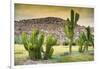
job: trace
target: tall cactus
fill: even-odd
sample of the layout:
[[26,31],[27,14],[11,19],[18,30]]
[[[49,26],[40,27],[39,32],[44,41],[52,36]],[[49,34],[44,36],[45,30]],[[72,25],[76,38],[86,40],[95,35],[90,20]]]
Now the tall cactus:
[[39,30],[33,30],[29,38],[29,40],[25,32],[22,33],[22,41],[26,50],[28,51],[30,59],[35,60],[41,59],[41,50],[44,40],[44,34],[39,32]]
[[53,47],[53,45],[55,45],[57,41],[57,40],[54,36],[50,35],[49,35],[46,40],[46,46],[45,50],[46,49],[44,54],[44,58],[46,61],[49,57],[50,59],[52,55],[54,50]]
[[67,19],[65,27],[64,25],[64,30],[65,34],[70,40],[69,47],[69,51],[71,55],[72,50],[72,46],[74,34],[74,30],[77,24],[77,22],[79,19],[79,14],[74,12],[75,11],[71,10],[70,20],[68,17]]

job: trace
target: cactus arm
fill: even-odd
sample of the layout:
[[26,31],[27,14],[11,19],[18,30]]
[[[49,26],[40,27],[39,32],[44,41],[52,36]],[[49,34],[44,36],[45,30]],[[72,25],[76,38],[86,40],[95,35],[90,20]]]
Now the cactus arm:
[[57,40],[54,36],[50,35],[47,37],[46,44],[46,50],[44,55],[44,59],[46,59],[46,60],[50,58],[51,58],[53,52],[53,48],[52,48],[57,42]]
[[22,42],[24,45],[24,47],[27,51],[28,49],[28,41],[27,36],[25,32],[23,32],[22,35]]
[[71,17],[70,15],[71,19],[71,22],[74,23],[74,12],[75,11],[71,10]]
[[43,46],[44,38],[44,33],[40,33],[38,40],[38,45],[40,48],[42,44]]
[[52,58],[51,56],[53,55],[54,50],[55,49],[51,48],[49,54],[49,56],[47,57]]
[[77,22],[78,21],[80,16],[79,15],[77,12],[75,15],[75,26]]

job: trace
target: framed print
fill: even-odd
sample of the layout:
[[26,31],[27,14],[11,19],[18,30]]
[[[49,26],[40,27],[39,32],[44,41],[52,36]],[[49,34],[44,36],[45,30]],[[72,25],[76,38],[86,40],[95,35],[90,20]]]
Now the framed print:
[[70,6],[64,5],[53,5],[43,4],[39,4],[31,3],[33,4],[25,3],[13,3],[12,20],[12,38],[11,43],[12,41],[11,48],[12,53],[11,61],[12,59],[11,65],[15,67],[24,66],[33,66],[43,64],[51,64],[64,63],[79,62],[83,62],[94,61],[94,7],[78,6],[73,6],[75,5]]

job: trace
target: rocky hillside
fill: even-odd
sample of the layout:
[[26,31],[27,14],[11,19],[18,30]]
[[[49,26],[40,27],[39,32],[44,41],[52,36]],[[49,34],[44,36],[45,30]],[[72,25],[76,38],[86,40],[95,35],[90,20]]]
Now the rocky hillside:
[[[54,17],[48,17],[44,18],[40,18],[34,19],[29,19],[25,20],[15,21],[15,28],[14,26],[15,30],[15,35],[22,35],[20,34],[24,31],[28,34],[30,34],[33,28],[34,29],[38,29],[45,32],[45,34],[48,34],[46,35],[51,34],[52,34],[56,36],[59,40],[64,41],[65,39],[65,35],[63,31],[63,27],[65,23],[65,20],[64,20],[60,18]],[[84,31],[85,27],[84,26],[80,26],[78,24],[75,30],[75,36],[78,36],[79,32]]]

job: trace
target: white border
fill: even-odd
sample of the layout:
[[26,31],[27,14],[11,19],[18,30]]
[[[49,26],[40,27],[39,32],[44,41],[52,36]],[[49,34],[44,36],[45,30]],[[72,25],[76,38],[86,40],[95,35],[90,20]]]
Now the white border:
[[10,4],[11,8],[10,7],[11,11],[10,13],[11,15],[10,19],[11,17],[11,21],[10,34],[10,39],[11,37],[10,43],[11,47],[9,48],[11,49],[10,52],[11,53],[10,56],[11,56],[10,61],[11,61],[10,64],[10,68],[13,69],[14,67],[14,4],[13,0],[11,0],[11,6]]
[[[74,7],[72,6],[77,7],[81,7],[94,8],[95,11],[95,5],[92,3],[88,3],[88,1],[86,2],[87,1],[83,2],[80,2],[80,0],[70,1],[72,0],[68,1],[67,0],[61,1],[55,1],[55,2],[51,0],[50,1],[46,0],[45,1],[37,0],[12,0],[11,3],[11,64],[10,64],[12,69],[20,69],[18,68],[23,69],[27,69],[31,68],[29,69],[38,68],[36,69],[42,68],[47,69],[48,67],[51,68],[55,68],[56,69],[55,65],[56,66],[58,66],[58,67],[60,68],[57,69],[61,69],[64,65],[65,68],[66,64],[67,64],[67,68],[69,69],[72,64],[73,67],[71,68],[74,68],[76,64],[78,67],[78,65],[83,66],[83,65],[87,66],[91,64],[88,62],[80,62],[82,63],[78,62],[70,63],[58,63],[56,64],[58,65],[54,64],[47,64],[49,65],[45,64],[31,65],[22,65],[14,66],[14,3],[30,4],[44,5],[59,6],[69,6]],[[91,62],[92,66],[95,62]],[[61,67],[59,67],[59,65],[63,66]]]
[[[71,6],[78,7],[82,6],[83,7],[87,7],[94,8],[95,6],[95,1],[91,0],[93,1],[89,0],[85,1],[79,0],[57,0],[59,1],[55,0],[15,0],[12,2],[17,3],[30,4],[37,4],[44,5],[48,5],[61,6]],[[89,2],[90,2],[90,3],[89,4]]]

